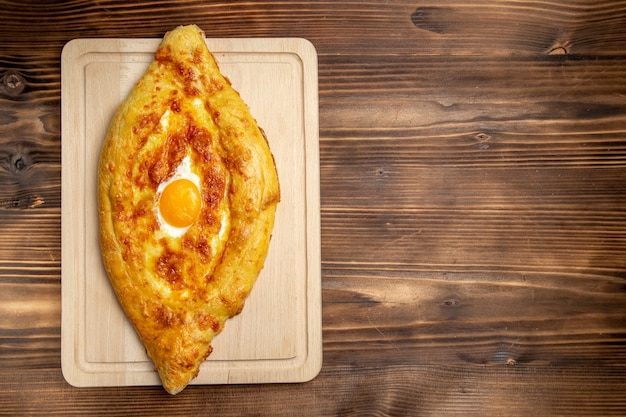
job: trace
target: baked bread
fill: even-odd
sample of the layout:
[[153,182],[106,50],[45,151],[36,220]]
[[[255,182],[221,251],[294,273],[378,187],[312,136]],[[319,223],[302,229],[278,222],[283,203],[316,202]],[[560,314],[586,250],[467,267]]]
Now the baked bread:
[[265,136],[239,95],[221,73],[197,25],[177,27],[165,35],[149,68],[114,115],[102,148],[98,168],[98,201],[101,252],[105,268],[117,298],[155,365],[165,390],[172,394],[178,393],[198,374],[200,365],[211,352],[211,341],[222,330],[227,319],[241,312],[244,302],[264,264],[280,196],[276,167]]

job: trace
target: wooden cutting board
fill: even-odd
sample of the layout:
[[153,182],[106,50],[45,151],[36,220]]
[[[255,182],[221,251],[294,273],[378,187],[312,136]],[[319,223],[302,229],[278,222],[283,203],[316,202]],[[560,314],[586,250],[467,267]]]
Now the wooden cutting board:
[[[191,384],[302,382],[317,376],[322,363],[321,317],[319,166],[317,56],[313,46],[304,39],[207,39],[207,45],[266,133],[277,164],[282,194],[269,253],[263,270],[241,314],[227,322],[225,329],[213,342],[214,351]],[[113,113],[152,61],[160,39],[76,39],[66,45],[62,54],[62,368],[66,381],[75,386],[161,385],[159,379],[139,340],[116,300],[102,266],[99,247],[96,196],[96,169],[100,148]]]

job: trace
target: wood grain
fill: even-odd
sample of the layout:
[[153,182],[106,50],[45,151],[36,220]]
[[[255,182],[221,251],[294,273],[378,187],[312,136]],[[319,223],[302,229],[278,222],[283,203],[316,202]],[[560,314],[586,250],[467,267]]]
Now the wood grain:
[[[495,369],[483,366],[465,367],[444,365],[430,366],[416,366],[404,365],[381,368],[360,365],[358,373],[347,367],[324,370],[320,377],[306,385],[306,390],[301,384],[282,384],[278,389],[271,385],[247,385],[232,387],[197,388],[194,392],[187,390],[173,400],[164,401],[156,387],[141,388],[75,389],[64,385],[59,370],[43,370],[35,374],[25,375],[21,380],[32,389],[26,393],[16,384],[2,379],[0,387],[7,396],[3,403],[9,410],[18,410],[25,415],[67,415],[78,410],[106,410],[108,416],[124,416],[130,413],[137,416],[154,416],[156,402],[162,415],[174,416],[203,415],[237,416],[244,415],[412,415],[415,410],[426,415],[476,416],[491,415],[592,415],[615,416],[623,415],[619,398],[624,394],[620,387],[624,379],[617,373],[599,374],[593,371],[583,375],[567,367],[554,366],[539,374],[531,367],[505,367]],[[335,381],[332,389],[324,388],[324,381]],[[590,391],[585,388],[590,385],[595,388]]]
[[[79,0],[52,4],[1,2],[0,16],[0,264],[0,415],[156,415],[259,415],[626,416],[626,142],[626,1],[515,1],[500,0],[285,2],[90,2]],[[320,376],[306,384],[193,387],[171,401],[157,388],[74,389],[64,382],[60,369],[60,142],[60,52],[64,43],[76,37],[158,37],[173,26],[194,21],[212,37],[304,37],[313,42],[319,54],[320,135],[324,364]]]

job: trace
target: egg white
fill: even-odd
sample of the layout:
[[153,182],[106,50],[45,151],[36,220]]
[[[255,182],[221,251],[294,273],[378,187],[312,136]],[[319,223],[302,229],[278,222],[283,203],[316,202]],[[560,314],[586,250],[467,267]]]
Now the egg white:
[[170,236],[177,238],[183,236],[191,226],[183,227],[176,227],[167,223],[160,213],[160,207],[159,203],[162,192],[172,182],[179,179],[187,179],[194,183],[199,190],[201,189],[200,184],[200,177],[192,171],[190,156],[186,156],[181,162],[172,176],[158,185],[157,192],[157,202],[155,205],[155,210],[160,229]]

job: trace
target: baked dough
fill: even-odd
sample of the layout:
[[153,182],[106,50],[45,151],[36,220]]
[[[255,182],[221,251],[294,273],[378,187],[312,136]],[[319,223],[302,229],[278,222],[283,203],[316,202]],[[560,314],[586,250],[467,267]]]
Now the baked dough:
[[[198,374],[200,365],[211,352],[211,341],[222,330],[227,319],[241,312],[244,302],[264,264],[280,196],[276,167],[265,136],[239,95],[221,73],[203,38],[203,32],[195,25],[177,27],[165,35],[149,68],[114,115],[101,151],[98,170],[98,201],[101,252],[105,268],[117,298],[155,365],[165,390],[172,394],[178,393]],[[164,186],[185,177],[198,188],[189,195],[166,197]],[[189,206],[193,206],[188,220],[171,220],[172,216],[186,218]],[[194,185],[183,184],[193,191]]]

